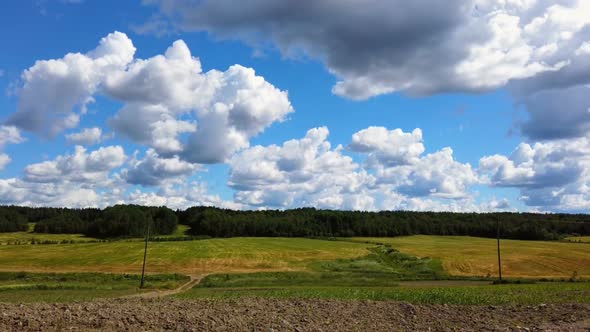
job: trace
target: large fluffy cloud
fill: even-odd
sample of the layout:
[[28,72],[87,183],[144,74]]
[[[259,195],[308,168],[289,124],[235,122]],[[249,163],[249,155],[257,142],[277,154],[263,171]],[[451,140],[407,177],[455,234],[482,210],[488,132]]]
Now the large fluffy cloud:
[[510,156],[494,155],[485,157],[480,160],[480,172],[486,176],[490,184],[495,186],[520,188],[521,198],[527,205],[541,209],[550,210],[582,210],[590,207],[590,141],[587,137],[571,140],[559,140],[531,145],[526,143],[520,144]]
[[[71,53],[60,59],[39,61],[22,74],[22,87],[18,90],[19,102],[18,111],[9,118],[8,123],[48,137],[53,137],[65,129],[77,127],[81,115],[85,113],[87,104],[93,102],[95,95],[100,93],[125,105],[109,121],[115,131],[139,143],[147,145],[160,154],[167,156],[178,155],[191,162],[208,163],[223,162],[235,152],[249,146],[250,139],[275,122],[281,121],[293,110],[286,92],[278,89],[251,70],[237,64],[224,71],[212,70],[208,72],[202,72],[200,60],[192,55],[186,44],[179,39],[162,54],[148,59],[134,59],[135,48],[129,38],[123,33],[115,32],[102,39],[97,48],[85,54]],[[100,140],[100,133],[95,129],[88,129],[81,132],[68,135],[67,139],[73,143],[90,144]]]
[[[176,119],[167,108],[161,105],[156,105],[134,103],[125,105],[111,120],[110,124],[117,133],[129,138],[138,143],[152,147],[161,153],[170,154],[179,153],[183,151],[183,145],[179,138],[179,135],[196,131],[196,125],[193,121],[180,120]],[[142,121],[137,121],[137,119],[142,119]]]
[[124,69],[126,65],[132,61],[136,49],[129,38],[124,33],[114,32],[103,38],[97,48],[85,54],[77,53],[69,53],[60,59],[46,60],[40,60],[22,74],[22,87],[18,90],[19,100],[18,110],[9,118],[8,123],[47,137],[53,137],[65,129],[76,127],[79,122],[80,114],[85,113],[87,104],[93,101],[93,97],[106,77],[117,71]]
[[453,156],[453,150],[447,147],[439,151],[423,156],[412,164],[394,167],[388,167],[384,166],[379,168],[376,174],[379,183],[389,183],[395,185],[397,190],[402,193],[412,197],[424,197],[428,196],[446,198],[464,198],[470,194],[467,191],[469,186],[479,183],[479,179],[476,173],[469,164],[456,161]]
[[373,126],[355,133],[352,137],[352,141],[349,147],[352,151],[368,153],[368,160],[369,166],[374,167],[379,165],[392,166],[415,163],[425,149],[422,140],[422,130],[416,129],[411,133],[404,133],[401,129],[389,130],[386,128]]
[[[222,162],[238,150],[249,146],[249,139],[260,133],[274,122],[283,120],[286,115],[293,111],[286,92],[281,91],[255,74],[254,70],[237,65],[232,66],[225,72],[213,70],[203,74],[199,59],[192,56],[185,42],[177,41],[164,54],[145,60],[136,61],[127,70],[111,77],[106,81],[106,89],[113,97],[129,103],[110,122],[117,131],[140,142],[148,144],[159,153],[166,154],[178,153],[191,162],[208,163]],[[181,133],[192,133],[185,143],[181,142],[178,137]],[[184,115],[196,120],[195,122],[178,119]],[[137,117],[144,119],[143,124],[136,121]]]

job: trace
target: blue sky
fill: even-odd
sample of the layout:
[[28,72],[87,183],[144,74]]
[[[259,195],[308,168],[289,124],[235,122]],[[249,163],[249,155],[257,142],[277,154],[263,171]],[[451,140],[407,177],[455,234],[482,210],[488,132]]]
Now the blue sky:
[[244,209],[314,206],[320,208],[378,210],[389,209],[477,211],[501,210],[587,212],[590,205],[590,144],[588,140],[590,93],[590,9],[584,1],[544,1],[454,0],[444,4],[423,0],[412,5],[396,0],[368,2],[358,0],[286,3],[263,0],[242,2],[170,0],[137,2],[32,0],[3,3],[0,37],[6,46],[0,54],[0,85],[5,92],[0,99],[0,204],[76,206],[104,206],[119,203],[162,205],[182,208],[194,205],[213,205]]

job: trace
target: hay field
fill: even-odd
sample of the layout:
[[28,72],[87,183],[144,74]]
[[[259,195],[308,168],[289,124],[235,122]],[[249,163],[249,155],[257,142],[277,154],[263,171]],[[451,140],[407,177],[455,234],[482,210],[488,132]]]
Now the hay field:
[[[452,275],[459,276],[495,276],[497,272],[497,263],[496,240],[485,238],[454,236],[430,236],[421,235],[391,238],[352,238],[356,241],[366,241],[386,243],[405,253],[422,257],[429,257],[441,260],[445,270]],[[507,277],[526,278],[569,278],[576,271],[578,277],[590,277],[590,245],[583,243],[549,242],[544,241],[501,240],[501,247],[503,275]]]
[[[189,241],[154,242],[149,244],[147,271],[151,273],[173,273],[200,274],[226,272],[286,271],[300,271],[307,270],[311,264],[338,259],[353,258],[366,255],[370,245],[338,241],[328,241],[299,238],[230,238]],[[65,272],[103,272],[140,273],[143,256],[144,243],[140,241],[117,241],[105,243],[86,243],[47,245],[10,245],[0,246],[0,271]]]

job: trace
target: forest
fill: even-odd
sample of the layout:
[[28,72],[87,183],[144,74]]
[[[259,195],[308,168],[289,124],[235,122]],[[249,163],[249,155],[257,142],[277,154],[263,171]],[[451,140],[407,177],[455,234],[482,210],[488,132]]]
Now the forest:
[[214,237],[252,236],[319,237],[350,237],[355,236],[386,237],[423,234],[424,235],[464,235],[484,237],[496,237],[498,221],[500,225],[501,237],[510,239],[533,240],[555,240],[568,235],[590,235],[590,215],[578,214],[493,213],[414,212],[408,211],[386,211],[376,212],[320,210],[312,208],[305,208],[281,211],[274,210],[260,211],[238,211],[206,207],[195,207],[177,212],[180,223],[189,225],[191,234],[196,235],[208,235]]
[[28,223],[35,223],[34,231],[39,233],[72,234],[83,234],[87,236],[99,238],[130,237],[141,237],[145,235],[148,224],[150,228],[150,234],[157,235],[171,234],[177,228],[177,217],[174,211],[165,207],[146,207],[135,205],[117,205],[103,209],[90,208],[82,209],[52,208],[40,207],[36,208],[12,206],[0,206],[0,232],[11,232],[28,230]]
[[496,213],[413,212],[409,211],[383,211],[379,212],[323,210],[312,208],[284,210],[241,211],[207,207],[192,207],[188,209],[174,211],[166,207],[147,207],[135,205],[117,205],[103,209],[90,208],[77,209],[37,207],[0,206],[0,232],[25,231],[30,223],[35,223],[35,233],[61,233],[82,234],[96,238],[143,237],[149,223],[151,235],[163,235],[173,233],[178,223],[190,226],[189,233],[195,236],[228,237],[246,236],[257,237],[341,237],[364,236],[443,235],[464,235],[484,237],[496,237],[498,222],[502,238],[526,240],[553,240],[572,235],[590,235],[590,215],[580,214]]

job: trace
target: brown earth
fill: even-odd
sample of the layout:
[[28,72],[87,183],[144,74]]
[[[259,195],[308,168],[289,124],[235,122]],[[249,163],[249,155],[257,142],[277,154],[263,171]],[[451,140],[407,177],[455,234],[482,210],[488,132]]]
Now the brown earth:
[[541,330],[562,331],[590,331],[590,304],[569,304],[530,306],[463,306],[441,305],[412,305],[398,302],[380,301],[359,301],[284,299],[195,300],[157,299],[119,299],[67,304],[0,304],[0,331],[158,331],[163,330],[186,331],[460,331],[537,331]]

